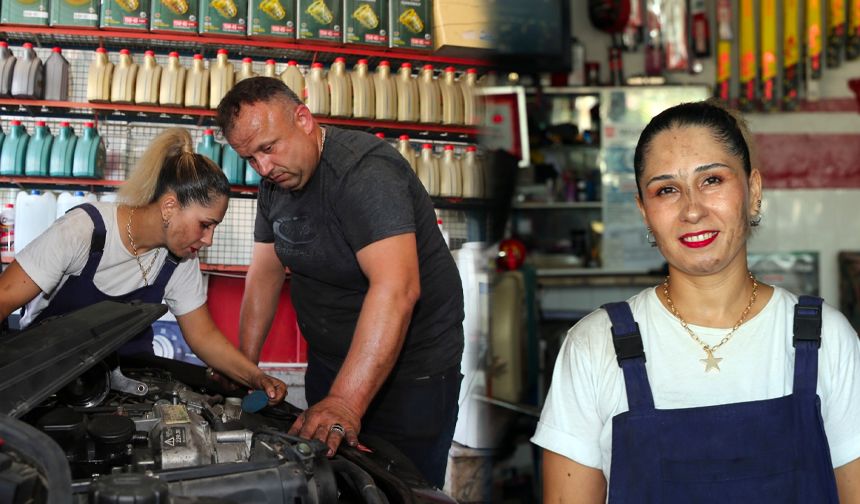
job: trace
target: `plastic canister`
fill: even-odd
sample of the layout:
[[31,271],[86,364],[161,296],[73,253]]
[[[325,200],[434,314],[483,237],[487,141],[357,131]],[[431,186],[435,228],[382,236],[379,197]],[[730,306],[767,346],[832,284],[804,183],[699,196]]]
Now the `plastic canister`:
[[276,61],[273,59],[266,59],[264,69],[263,76],[277,78],[276,69]]
[[305,100],[306,104],[312,113],[316,115],[329,115],[330,111],[330,96],[328,86],[328,82],[325,75],[325,71],[322,63],[313,63],[310,72],[306,81],[305,94]]
[[56,209],[56,218],[60,218],[69,210],[81,204],[89,202],[96,202],[97,198],[95,194],[83,191],[76,191],[72,192],[64,191],[57,196]]
[[145,53],[143,63],[138,70],[134,93],[135,103],[144,104],[157,105],[159,99],[160,83],[162,72],[162,68],[157,62],[153,51],[147,50]]
[[221,166],[223,172],[231,184],[237,185],[241,185],[244,183],[245,169],[245,162],[229,144],[223,146]]
[[477,157],[477,148],[471,145],[467,146],[461,163],[461,169],[463,182],[462,197],[479,198],[485,196],[484,183],[484,175],[482,166]]
[[351,79],[353,98],[353,108],[352,115],[357,118],[374,118],[375,114],[375,92],[373,80],[369,72],[367,61],[366,59],[359,59],[353,69]]
[[53,141],[49,162],[49,175],[53,177],[68,177],[72,176],[72,170],[74,159],[74,154],[77,138],[69,122],[61,122],[59,130]]
[[0,150],[0,175],[23,175],[24,170],[27,147],[30,137],[22,123],[17,120],[10,121],[10,127],[5,139]]
[[130,52],[127,48],[120,51],[119,61],[114,70],[111,82],[111,102],[118,103],[133,103],[138,66],[133,60]]
[[261,180],[261,177],[257,171],[252,168],[250,162],[246,161],[245,162],[244,185],[249,186],[258,186]]
[[95,56],[88,69],[87,90],[87,100],[91,102],[105,102],[110,101],[111,83],[114,66],[109,60],[106,49],[102,47],[95,49]]
[[14,256],[14,233],[15,211],[13,203],[6,203],[0,213],[0,258],[5,261],[11,260]]
[[211,129],[206,129],[201,139],[197,144],[196,149],[197,153],[206,156],[215,162],[215,164],[220,166],[221,162],[222,150],[221,144],[217,143],[214,138],[214,131]]
[[394,79],[391,74],[390,63],[387,61],[380,61],[376,69],[374,77],[375,113],[376,120],[393,120],[397,119],[398,104],[397,87]]
[[93,122],[85,122],[83,131],[76,144],[73,162],[72,174],[74,177],[103,178],[106,157],[105,146]]
[[414,172],[416,171],[417,155],[410,142],[410,138],[408,135],[404,134],[399,137],[397,144],[397,149],[407,161]]
[[53,137],[45,121],[37,121],[36,126],[27,147],[24,170],[25,175],[30,176],[47,176],[49,173],[49,162],[51,149],[53,141]]
[[395,80],[397,92],[397,120],[407,122],[416,122],[419,118],[419,93],[418,84],[412,74],[412,65],[409,63],[402,63],[399,69]]
[[453,145],[445,145],[440,165],[440,194],[443,196],[457,197],[462,196],[462,180],[460,163],[455,154],[455,150]]
[[70,64],[63,55],[60,47],[54,47],[45,64],[45,93],[44,98],[48,100],[67,101],[69,97],[69,92]]
[[202,54],[194,54],[191,68],[186,75],[184,102],[186,107],[195,108],[206,108],[209,104],[210,70],[206,68]]
[[32,190],[28,193],[23,191],[18,193],[15,204],[15,243],[16,251],[21,251],[34,239],[50,227],[56,216],[56,198],[51,191]]
[[256,76],[258,75],[253,71],[253,60],[249,57],[245,57],[242,61],[240,68],[235,75],[234,83],[238,83],[245,79]]
[[11,88],[15,64],[16,66],[17,59],[9,48],[8,43],[4,41],[0,41],[0,97],[7,97],[11,95]]
[[442,118],[442,112],[441,93],[439,84],[434,75],[434,70],[433,66],[428,64],[423,67],[417,80],[418,85],[419,115],[420,122],[425,123],[440,123]]
[[299,69],[296,61],[291,60],[287,62],[287,66],[284,71],[280,74],[280,78],[300,99],[305,100],[305,78]]
[[464,124],[471,125],[477,125],[480,120],[481,112],[479,106],[479,100],[476,96],[477,80],[477,70],[473,68],[467,69],[465,78],[461,79],[460,83],[464,104]]
[[44,68],[42,62],[37,55],[31,43],[28,42],[23,44],[23,57],[19,58],[14,68],[11,90],[11,95],[14,97],[31,98],[40,99],[44,96]]
[[163,106],[169,106],[182,107],[184,102],[186,69],[179,63],[179,52],[169,52],[167,64],[162,71],[159,93],[159,103]]
[[209,99],[209,109],[216,109],[222,98],[234,85],[234,74],[233,65],[228,58],[228,53],[226,49],[218,49],[215,64],[210,66],[209,73],[210,80]]
[[422,145],[421,152],[416,164],[418,178],[427,191],[432,196],[437,196],[440,194],[439,189],[440,177],[438,161],[433,151],[433,144],[426,143]]
[[345,59],[342,57],[337,57],[332,65],[328,74],[328,82],[331,95],[330,114],[337,117],[348,117],[352,115],[353,102],[352,87],[350,76],[346,68]]
[[442,123],[456,125],[464,124],[464,100],[462,88],[459,81],[456,79],[454,67],[446,67],[443,76],[439,83],[441,94],[442,115],[441,113]]

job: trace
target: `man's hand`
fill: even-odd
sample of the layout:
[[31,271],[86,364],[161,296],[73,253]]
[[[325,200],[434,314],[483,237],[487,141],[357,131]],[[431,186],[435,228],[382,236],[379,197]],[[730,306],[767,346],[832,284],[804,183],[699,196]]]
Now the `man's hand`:
[[253,380],[253,388],[264,390],[269,398],[268,404],[271,406],[282,402],[287,394],[287,387],[285,383],[274,377],[261,373]]
[[361,428],[360,417],[342,399],[329,395],[302,413],[289,430],[287,434],[312,439],[318,439],[327,445],[329,449],[327,453],[328,458],[333,456],[344,438],[349,446],[358,446],[358,434]]

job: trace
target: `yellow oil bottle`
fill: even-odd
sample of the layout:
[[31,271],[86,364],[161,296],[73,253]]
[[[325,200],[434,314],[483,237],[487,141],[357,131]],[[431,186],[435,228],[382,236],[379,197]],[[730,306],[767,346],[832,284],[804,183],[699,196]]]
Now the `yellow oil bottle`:
[[407,161],[414,172],[416,172],[417,155],[415,150],[410,142],[410,137],[405,134],[399,136],[397,144],[397,149]]
[[431,123],[436,124],[441,122],[442,116],[441,92],[438,82],[434,76],[434,70],[433,66],[428,64],[423,67],[417,80],[418,85],[419,105],[419,121],[423,123]]
[[207,108],[209,104],[210,70],[205,67],[204,59],[202,54],[195,54],[192,61],[192,65],[186,76],[185,90],[184,99],[186,107],[197,108]]
[[95,56],[88,69],[87,92],[87,100],[91,102],[109,102],[111,93],[111,80],[113,75],[114,65],[108,58],[107,51],[104,47],[98,47],[95,52]]
[[287,62],[287,66],[284,71],[279,75],[281,79],[300,99],[304,100],[305,79],[296,61],[291,60]]
[[398,108],[397,95],[397,87],[394,79],[391,74],[390,63],[384,60],[379,62],[375,72],[374,81],[375,118],[378,120],[396,120]]
[[253,70],[253,60],[249,57],[244,57],[239,69],[235,75],[234,84],[248,78],[258,76]]
[[154,51],[148,50],[145,53],[143,63],[138,70],[134,94],[135,103],[142,104],[155,105],[159,103],[160,80],[162,72],[162,68],[156,61]]
[[480,122],[482,114],[480,106],[481,101],[476,92],[478,79],[477,70],[474,68],[467,69],[465,77],[460,80],[460,84],[464,103],[464,124],[469,125],[476,125]]
[[395,80],[397,92],[397,120],[404,122],[417,122],[419,118],[419,93],[418,84],[412,74],[412,66],[409,62],[401,64]]
[[336,57],[328,73],[328,83],[331,96],[330,99],[330,115],[336,117],[351,117],[353,106],[352,85],[350,76],[346,68],[345,59],[342,57]]
[[426,143],[422,145],[421,152],[416,164],[417,171],[417,175],[422,184],[431,196],[436,196],[440,195],[440,169],[438,160],[434,153],[433,144]]
[[228,53],[226,49],[218,49],[215,64],[210,66],[209,73],[210,80],[209,97],[209,108],[215,110],[223,97],[234,85],[234,72],[233,65],[228,58]]
[[442,115],[442,123],[449,125],[459,125],[464,124],[464,102],[462,88],[459,81],[456,79],[454,67],[447,67],[444,72],[443,76],[439,83],[441,93]]
[[138,65],[134,62],[128,49],[122,49],[120,52],[119,61],[115,68],[111,82],[111,102],[118,103],[133,103]]
[[179,59],[179,52],[169,52],[167,64],[162,71],[159,93],[159,103],[164,106],[182,107],[184,103],[185,88],[186,68],[181,65]]
[[263,76],[277,78],[276,69],[276,61],[273,59],[267,59],[265,63],[264,69]]
[[458,197],[462,196],[462,179],[460,163],[455,154],[455,149],[453,145],[446,145],[439,165],[440,171],[440,195],[451,197]]
[[372,76],[370,75],[366,59],[359,59],[353,69],[351,78],[353,98],[353,106],[352,115],[356,118],[363,118],[372,119],[375,115],[375,90]]
[[313,63],[307,81],[306,79],[305,98],[306,104],[313,114],[327,116],[330,112],[330,95],[328,87],[328,82],[325,73],[324,67],[322,63]]

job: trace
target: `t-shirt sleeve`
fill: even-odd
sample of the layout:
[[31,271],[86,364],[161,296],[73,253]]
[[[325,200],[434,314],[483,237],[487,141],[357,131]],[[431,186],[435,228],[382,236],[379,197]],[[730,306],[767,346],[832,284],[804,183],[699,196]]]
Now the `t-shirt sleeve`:
[[374,242],[393,236],[416,231],[413,201],[412,187],[409,176],[414,176],[410,169],[389,157],[378,155],[369,155],[351,169],[341,182],[337,194],[332,201],[335,213],[347,241],[352,249],[357,251]]
[[47,230],[33,240],[23,249],[16,252],[16,260],[21,267],[43,292],[50,295],[65,276],[79,273],[85,265],[88,257],[94,227],[90,218],[83,210],[74,210],[56,220]]
[[[860,417],[860,339],[845,317],[835,309],[825,305],[824,316],[825,324],[822,333],[822,350],[820,355],[821,367],[819,375],[822,397],[822,415],[830,449],[833,466],[839,467],[860,457],[860,429],[857,424]],[[826,322],[828,317],[833,321],[830,325]],[[829,325],[833,330],[827,330]]]
[[178,316],[187,314],[205,304],[207,299],[205,287],[198,257],[181,262],[176,268],[165,289],[164,300],[173,315]]
[[596,323],[595,313],[574,326],[568,333],[562,346],[555,364],[551,385],[532,442],[545,449],[559,454],[583,465],[602,470],[602,455],[599,441],[603,426],[598,407],[598,379],[595,375],[592,354],[588,341],[590,332],[598,330],[602,324]]
[[257,210],[255,219],[254,234],[254,241],[261,243],[274,243],[274,234],[272,226],[272,222],[269,217],[269,213],[272,196],[272,188],[269,182],[264,181],[260,185],[260,189],[257,201]]

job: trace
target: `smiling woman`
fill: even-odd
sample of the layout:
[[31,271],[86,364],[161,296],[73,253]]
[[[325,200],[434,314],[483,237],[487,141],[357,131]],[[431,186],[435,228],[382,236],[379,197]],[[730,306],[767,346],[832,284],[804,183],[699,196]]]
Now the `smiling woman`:
[[[227,341],[214,324],[206,307],[206,292],[196,253],[200,249],[211,245],[215,227],[224,217],[229,199],[230,186],[221,170],[209,158],[193,153],[191,137],[185,129],[170,128],[154,139],[119,193],[121,204],[103,203],[86,204],[71,210],[16,255],[16,259],[0,277],[0,315],[4,318],[20,306],[27,304],[22,323],[24,327],[53,316],[65,314],[104,300],[127,302],[165,303],[176,318],[188,344],[201,360],[246,386],[266,389],[272,401],[281,401],[287,389],[283,383],[264,374]],[[152,330],[148,329],[123,347],[120,353],[153,353]]]
[[761,283],[748,271],[746,253],[750,230],[760,222],[761,180],[741,118],[711,102],[695,102],[673,107],[656,116],[641,134],[634,159],[640,213],[654,243],[668,263],[669,275],[660,287],[649,288],[623,303],[611,303],[588,316],[570,330],[556,364],[553,381],[533,442],[544,447],[544,499],[548,502],[604,502],[608,491],[609,502],[716,502],[729,495],[738,502],[837,502],[837,494],[845,503],[860,498],[860,444],[854,424],[860,413],[860,340],[842,315],[819,299],[795,294]]

